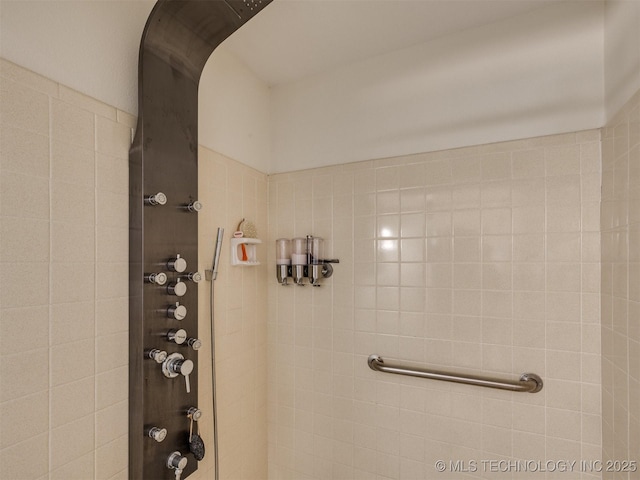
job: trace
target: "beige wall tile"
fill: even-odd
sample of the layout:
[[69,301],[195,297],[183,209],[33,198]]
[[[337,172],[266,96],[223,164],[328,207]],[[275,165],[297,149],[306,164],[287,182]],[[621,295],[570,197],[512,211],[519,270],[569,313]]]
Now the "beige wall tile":
[[[476,404],[458,435],[455,418],[464,412],[449,403],[437,419],[442,429],[430,425],[426,431],[407,421],[413,435],[431,444],[448,445],[449,454],[460,458],[467,450],[507,456],[532,449],[544,456],[550,445],[579,456],[572,447],[595,438],[594,419],[599,416],[597,350],[599,301],[593,301],[600,291],[600,281],[592,276],[599,271],[600,243],[596,235],[579,233],[600,231],[597,194],[599,152],[583,142],[598,142],[598,131],[461,150],[453,161],[440,155],[385,160],[360,170],[354,178],[354,204],[353,237],[345,237],[341,231],[332,229],[333,240],[354,246],[354,335],[323,343],[323,348],[347,350],[353,341],[356,373],[367,376],[367,385],[355,381],[352,398],[373,398],[386,405],[398,405],[397,393],[387,387],[401,380],[367,371],[365,357],[374,351],[395,358],[451,368],[465,368],[508,375],[533,370],[545,377],[547,394],[508,399],[506,405],[513,408],[513,417],[501,415],[511,408],[498,408],[495,418],[488,415],[478,421]],[[294,386],[300,381],[292,372],[306,371],[315,365],[305,347],[295,356],[290,347],[296,340],[318,343],[320,332],[295,324],[285,305],[319,301],[298,289],[288,290],[271,283],[270,319],[277,327],[271,345],[281,360],[273,377]],[[269,458],[293,476],[318,478],[318,470],[302,463],[288,466],[280,462],[285,440],[275,436]],[[369,416],[354,410],[354,445],[367,446],[357,435],[376,423],[375,414]],[[392,440],[378,447],[385,456],[380,462],[381,469],[401,460]],[[270,237],[280,228],[278,215],[288,216],[286,204],[299,199],[286,199],[270,213]],[[408,183],[408,171],[418,172],[421,161],[425,165],[424,204],[419,182]],[[367,475],[366,452],[355,449],[354,473]],[[544,422],[556,407],[558,418],[566,412],[577,415],[576,421]],[[453,388],[413,379],[405,379],[417,388],[433,390]],[[540,415],[527,425],[519,420],[531,412],[534,402]],[[307,184],[313,172],[295,172],[296,182]],[[304,386],[317,389],[323,384],[321,376],[309,381],[305,376]],[[303,431],[302,424],[288,427],[286,439]],[[502,392],[482,392],[497,402]],[[287,448],[302,452],[305,447],[289,442]],[[375,189],[358,178],[375,178]],[[583,418],[580,412],[583,405],[593,411]],[[273,401],[282,406],[289,400],[275,396]],[[390,420],[384,428],[395,429],[398,423]],[[279,188],[281,183],[272,177],[269,185]],[[334,184],[334,195],[348,195],[342,192]],[[338,289],[336,272],[330,282]],[[586,380],[592,388],[581,388]]]
[[100,447],[123,436],[127,435],[128,431],[128,401],[123,401],[105,408],[96,412],[96,446]]
[[17,217],[3,217],[0,226],[0,237],[2,240],[2,249],[0,252],[0,262],[4,263],[13,262],[48,262],[49,258],[49,225],[46,220]]
[[23,84],[9,80],[4,77],[0,77],[0,95],[3,100],[0,106],[0,120],[3,127],[8,126],[25,130],[45,136],[49,136],[49,97],[45,94],[31,88]]
[[0,278],[0,303],[3,308],[18,308],[28,306],[36,306],[48,304],[50,298],[49,291],[49,264],[45,263],[2,263],[3,274]]
[[129,239],[129,232],[128,228],[118,227],[112,227],[98,226],[96,230],[97,243],[96,248],[96,260],[99,262],[122,262],[123,258],[123,252],[128,251]]
[[[96,284],[97,300],[103,300],[108,299],[128,297],[128,283],[120,280],[128,275],[128,263],[118,262],[112,262],[110,263],[98,263],[96,271]],[[128,259],[128,252],[123,253],[123,260]]]
[[78,184],[87,187],[93,188],[95,184],[95,156],[93,145],[88,145],[81,146],[59,140],[54,136],[51,147],[51,164],[52,178],[56,181],[64,182],[66,184]]
[[51,135],[54,140],[76,145],[92,150],[94,149],[95,136],[94,129],[94,115],[90,112],[76,107],[68,103],[56,99],[52,99],[51,104],[51,116],[52,126]]
[[0,76],[47,94],[54,97],[58,96],[58,84],[51,80],[4,59],[0,59]]
[[[48,471],[49,447],[49,433],[44,433],[20,443],[14,444],[4,449],[0,450],[0,461],[4,467],[3,472],[3,476],[10,478],[31,478],[38,479],[46,477]],[[24,455],[24,452],[29,452],[29,455]]]
[[5,402],[48,389],[49,361],[47,349],[40,349],[9,355],[4,355],[0,356],[0,402]]
[[62,426],[72,422],[77,419],[92,414],[95,410],[95,383],[93,377],[86,377],[86,378],[61,385],[51,389],[50,394],[51,416],[51,426],[54,428]]
[[75,459],[68,463],[50,472],[50,478],[53,480],[66,480],[76,478],[80,479],[83,478],[93,478],[94,474],[94,453],[90,451],[90,453]]
[[6,125],[2,125],[2,130],[0,134],[0,167],[4,171],[9,171],[31,176],[49,177],[49,140],[48,136],[33,133],[29,131],[11,127]]
[[63,182],[52,181],[51,206],[51,217],[54,222],[58,222],[77,223],[87,225],[92,225],[96,223],[95,204],[96,197],[94,187],[75,185]]
[[96,334],[99,336],[128,331],[129,327],[128,319],[129,313],[129,302],[128,298],[115,298],[100,300],[96,303]]
[[128,195],[113,193],[103,190],[99,190],[96,195],[96,223],[101,226],[112,227],[128,228],[128,217],[129,199]]
[[128,195],[129,191],[129,165],[128,158],[122,158],[96,153],[97,182],[97,188],[101,191],[119,194]]
[[3,355],[14,354],[35,349],[41,349],[49,347],[49,310],[47,306],[42,306],[38,307],[27,307],[8,309],[2,309],[0,316],[0,328],[3,333],[0,337],[0,351]]
[[105,372],[128,364],[128,332],[126,332],[98,337],[96,349],[96,372],[99,373]]
[[94,450],[94,415],[92,414],[78,419],[57,428],[51,429],[51,457],[50,468],[53,470],[79,458]]
[[49,397],[46,391],[42,391],[33,395],[26,396],[16,400],[5,402],[0,404],[0,449],[6,448],[24,441],[43,433],[47,432],[49,428]]
[[126,125],[118,123],[101,116],[96,116],[96,150],[101,153],[112,156],[122,158],[128,158],[130,143],[131,145],[131,128]]
[[95,226],[90,224],[83,224],[72,222],[53,222],[50,227],[51,229],[51,260],[54,262],[81,262],[83,263],[94,262],[96,254],[95,237]]
[[54,346],[51,349],[51,386],[53,387],[94,376],[95,354],[94,339],[88,339]]
[[117,117],[117,109],[102,102],[63,85],[59,85],[59,98],[63,101],[100,116],[115,121]]
[[51,301],[53,304],[82,302],[90,302],[94,300],[95,294],[95,265],[91,263],[67,262],[69,263],[51,263]]
[[51,306],[50,310],[51,314],[50,323],[50,345],[60,345],[71,342],[92,338],[94,334],[95,327],[94,314],[95,305],[93,301],[87,301],[85,302],[80,302],[62,303]]
[[[591,443],[597,442],[601,437],[603,457],[613,459],[637,451],[640,446],[635,417],[628,407],[629,398],[637,399],[636,390],[630,387],[636,384],[633,373],[637,368],[637,353],[630,354],[628,347],[636,345],[635,338],[638,327],[635,311],[637,267],[635,248],[630,249],[635,242],[635,222],[640,214],[635,195],[629,188],[632,177],[636,181],[635,169],[637,154],[630,142],[630,127],[637,124],[638,100],[636,95],[603,131],[602,161],[604,166],[602,196],[615,200],[602,203],[601,214],[602,233],[601,237],[602,267],[601,271],[602,313],[601,346],[593,342],[593,331],[587,331],[583,335],[586,348],[597,354],[602,352],[600,366],[592,360],[592,367],[601,366],[603,391],[602,400],[602,421],[599,425],[591,416],[583,418],[583,427]],[[633,128],[633,143],[637,142],[637,129]],[[595,241],[591,247],[595,251]]]
[[[108,449],[96,451],[94,444],[95,412],[120,403],[118,419],[126,422],[127,380],[127,281],[128,250],[126,236],[120,235],[128,226],[128,144],[135,119],[97,101],[0,59],[2,131],[0,135],[0,194],[2,275],[0,279],[1,328],[4,332],[0,341],[0,399],[2,411],[2,475],[11,478],[94,478],[94,468],[101,475],[113,477],[127,472],[126,436],[121,439],[115,455],[103,455]],[[94,303],[96,270],[104,275],[100,304]],[[124,361],[115,369],[105,360],[110,354],[121,357]],[[117,346],[95,338],[104,339],[111,335],[124,335]],[[107,370],[96,379],[96,342],[99,350],[98,367]],[[99,257],[107,261],[117,259],[118,263],[96,265],[96,249]],[[100,150],[120,158],[95,153],[97,132]],[[14,411],[18,408],[28,408],[32,414],[26,417]],[[95,235],[97,218],[101,222],[99,246]],[[96,188],[101,194],[96,206]],[[101,116],[96,127],[95,116]],[[105,241],[113,242],[107,249]]]
[[49,180],[46,178],[36,177],[3,171],[0,181],[0,215],[5,216],[33,218],[45,219],[49,219]]
[[96,409],[102,409],[125,400],[128,398],[128,366],[123,366],[96,375]]

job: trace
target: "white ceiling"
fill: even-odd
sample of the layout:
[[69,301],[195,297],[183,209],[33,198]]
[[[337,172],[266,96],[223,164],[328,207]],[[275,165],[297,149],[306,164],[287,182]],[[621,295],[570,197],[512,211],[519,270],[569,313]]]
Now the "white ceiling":
[[378,55],[428,41],[441,36],[504,19],[563,0],[275,0],[269,6],[247,24],[225,41],[224,46],[235,54],[264,81],[270,85],[282,84]]

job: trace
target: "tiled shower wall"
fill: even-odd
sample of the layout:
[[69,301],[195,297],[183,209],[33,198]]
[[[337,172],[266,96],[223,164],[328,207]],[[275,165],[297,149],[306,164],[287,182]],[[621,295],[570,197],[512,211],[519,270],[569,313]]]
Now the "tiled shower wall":
[[0,331],[0,460],[3,478],[26,479],[127,478],[128,382],[128,152],[135,119],[129,115],[1,59],[0,68],[0,177],[0,209],[1,221],[0,244]]
[[[460,478],[460,473],[437,473],[435,461],[477,463],[477,471],[467,473],[471,477],[513,478],[510,474],[483,467],[482,460],[498,459],[595,461],[601,459],[600,329],[600,132],[595,130],[277,175],[269,178],[269,265],[274,265],[274,239],[314,234],[328,240],[328,257],[341,259],[330,279],[320,288],[277,285],[274,271],[269,271],[269,479],[409,479]],[[370,370],[365,360],[374,352],[386,358],[444,369],[516,378],[525,371],[543,376],[545,388],[538,394],[513,393],[384,374]],[[591,477],[577,470],[561,478]]]
[[[128,152],[136,118],[6,61],[0,59],[0,332],[0,477],[10,479],[128,479]],[[216,321],[220,456],[221,478],[266,479],[266,266],[245,268],[229,266],[229,239],[242,216],[256,221],[259,234],[266,234],[267,176],[203,148],[200,152],[200,200],[206,205],[200,215],[200,272],[209,269],[218,225],[226,229],[216,289]],[[214,452],[211,429],[211,411],[208,282],[200,284],[200,336],[204,345],[200,355],[200,406],[204,414],[200,427],[208,454],[194,478],[211,478]],[[264,259],[264,246],[259,246],[259,255]]]
[[[605,460],[638,460],[637,455],[640,448],[640,173],[640,91],[623,108],[603,131],[602,240],[603,253],[602,264],[602,376],[603,456]],[[640,478],[636,472],[630,476],[626,474],[608,474],[605,478]]]
[[[211,270],[218,226],[225,229],[218,276],[214,286],[216,377],[220,455],[220,479],[267,479],[267,366],[265,360],[267,356],[267,316],[266,245],[258,245],[257,254],[262,264],[258,266],[230,266],[230,240],[242,217],[255,222],[259,237],[266,242],[267,228],[267,179],[266,175],[203,147],[199,149],[199,199],[205,206],[199,214],[199,271]],[[210,281],[199,284],[199,333],[204,345],[199,354],[199,402],[205,417],[200,421],[203,438],[212,439],[211,405],[210,320]],[[193,478],[213,479],[213,444],[209,441],[207,455]]]

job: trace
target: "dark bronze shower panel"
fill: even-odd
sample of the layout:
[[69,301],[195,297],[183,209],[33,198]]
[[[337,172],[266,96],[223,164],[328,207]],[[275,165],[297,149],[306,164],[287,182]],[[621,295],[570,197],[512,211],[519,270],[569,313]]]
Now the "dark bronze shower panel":
[[201,278],[198,272],[198,217],[201,206],[197,200],[198,169],[197,162],[198,138],[198,84],[206,61],[217,46],[272,1],[270,0],[160,0],[151,12],[143,33],[139,56],[139,103],[136,135],[130,151],[130,260],[129,441],[129,478],[154,480],[184,478],[197,469],[197,461],[189,449],[189,426],[198,402],[198,315],[197,282]]

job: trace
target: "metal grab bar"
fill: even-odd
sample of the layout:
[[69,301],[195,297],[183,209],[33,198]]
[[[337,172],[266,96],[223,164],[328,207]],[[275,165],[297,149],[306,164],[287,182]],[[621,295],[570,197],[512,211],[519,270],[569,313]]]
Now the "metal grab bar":
[[503,380],[493,377],[489,377],[470,375],[465,374],[461,375],[449,372],[421,369],[394,364],[386,363],[379,355],[373,354],[368,357],[368,365],[373,370],[389,373],[457,383],[473,385],[517,392],[537,393],[543,388],[543,382],[540,376],[532,373],[523,373],[518,381]]

